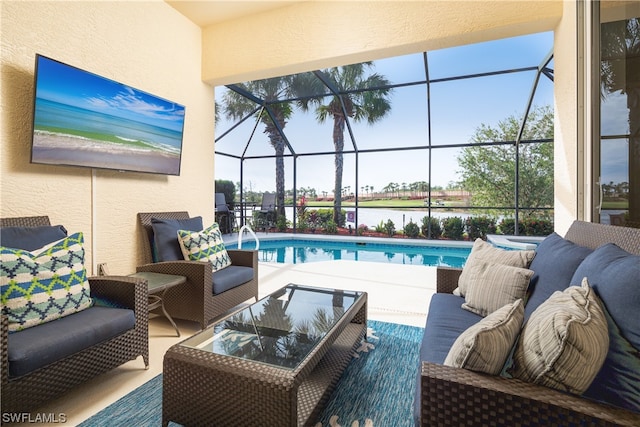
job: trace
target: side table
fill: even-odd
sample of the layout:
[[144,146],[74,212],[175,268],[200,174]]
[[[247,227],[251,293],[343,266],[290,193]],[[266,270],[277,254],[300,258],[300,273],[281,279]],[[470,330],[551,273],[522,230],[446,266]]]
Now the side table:
[[146,280],[148,285],[149,301],[149,312],[161,306],[163,314],[170,322],[176,331],[178,337],[181,336],[180,331],[174,321],[165,309],[164,302],[164,296],[168,289],[186,283],[186,277],[178,275],[173,275],[151,272],[137,272],[128,276],[142,278]]

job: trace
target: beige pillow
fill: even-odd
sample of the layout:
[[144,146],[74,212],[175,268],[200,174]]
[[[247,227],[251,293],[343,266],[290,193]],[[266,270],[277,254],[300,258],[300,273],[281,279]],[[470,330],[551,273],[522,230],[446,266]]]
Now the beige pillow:
[[470,254],[466,262],[459,280],[458,287],[454,293],[461,296],[466,296],[467,289],[466,282],[461,282],[464,276],[469,274],[469,268],[480,262],[485,262],[523,268],[528,268],[535,255],[535,251],[507,250],[496,247],[479,238],[475,240]]
[[523,329],[520,340],[515,349],[512,372],[513,376],[526,381],[581,395],[589,386],[601,368],[609,349],[609,338],[606,318],[599,300],[584,277],[580,287],[572,286],[562,292],[557,291],[553,294],[533,312]]
[[475,313],[484,317],[498,309],[517,300],[525,297],[529,282],[534,272],[528,269],[484,262],[476,262],[470,267],[465,267],[467,274],[459,279],[460,286],[464,286],[467,290],[462,308]]
[[508,357],[520,331],[524,317],[524,304],[521,298],[512,303],[508,304],[492,313],[476,324],[470,327],[459,336],[451,347],[444,364],[449,366],[458,367],[494,375],[499,375]]

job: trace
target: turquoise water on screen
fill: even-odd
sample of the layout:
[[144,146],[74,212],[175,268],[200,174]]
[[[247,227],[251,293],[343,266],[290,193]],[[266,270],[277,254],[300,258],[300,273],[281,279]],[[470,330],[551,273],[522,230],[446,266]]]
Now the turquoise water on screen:
[[[401,244],[366,243],[352,242],[287,239],[279,240],[261,240],[259,246],[259,261],[295,264],[301,263],[340,260],[345,260],[415,265],[436,266],[463,267],[472,248],[409,245]],[[242,243],[242,249],[255,249],[255,241],[251,241]],[[236,248],[237,244],[225,245],[230,249]]]

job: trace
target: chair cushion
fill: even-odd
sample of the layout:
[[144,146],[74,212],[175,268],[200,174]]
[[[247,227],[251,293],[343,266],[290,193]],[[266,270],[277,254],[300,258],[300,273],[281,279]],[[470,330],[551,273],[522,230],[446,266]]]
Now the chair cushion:
[[533,272],[529,269],[484,262],[475,262],[471,267],[465,267],[466,273],[460,276],[459,286],[466,288],[465,303],[461,305],[463,309],[471,311],[484,317],[506,305],[524,298]]
[[528,292],[529,296],[525,309],[525,321],[537,307],[545,301],[556,291],[564,291],[571,283],[574,272],[580,264],[593,250],[589,248],[577,245],[570,241],[563,238],[554,232],[546,238],[538,245],[535,256],[529,268],[535,272],[531,279]]
[[197,261],[210,262],[214,272],[221,270],[231,265],[231,260],[227,252],[218,224],[215,223],[203,231],[196,231],[178,230],[178,239],[184,259],[188,260]]
[[9,317],[9,331],[16,331],[31,327],[75,313],[91,306],[90,288],[84,264],[83,233],[77,233],[32,252],[19,249],[0,247],[0,299],[2,303],[2,312]]
[[253,279],[254,275],[254,270],[250,267],[232,265],[228,267],[214,272],[213,277],[213,294],[216,295],[241,285]]
[[534,311],[524,327],[513,357],[513,376],[522,380],[576,394],[581,394],[588,388],[603,364],[609,347],[609,339],[606,319],[600,301],[585,279],[580,287],[571,285],[564,291],[555,293]]
[[459,286],[454,293],[465,296],[467,291],[466,283],[463,278],[465,275],[469,275],[469,269],[473,268],[478,263],[491,263],[505,265],[522,268],[528,268],[532,260],[535,255],[535,251],[530,250],[526,251],[522,250],[505,250],[494,246],[478,238],[475,241],[460,277]]
[[0,228],[0,244],[5,247],[21,249],[29,251],[33,251],[53,242],[55,242],[67,237],[67,230],[60,224],[55,226],[23,227],[4,227]]
[[463,332],[456,340],[452,346],[444,362],[445,365],[462,368],[494,375],[498,375],[502,370],[519,334],[524,318],[524,304],[521,298],[514,302],[506,305],[493,312],[480,321]]
[[169,219],[151,218],[151,224],[154,238],[153,245],[153,250],[154,262],[184,260],[184,258],[178,240],[178,235],[177,233],[179,229],[193,231],[199,231],[203,230],[202,216],[185,219]]
[[21,376],[85,349],[113,338],[135,327],[135,316],[133,310],[102,307],[92,307],[85,310],[51,322],[10,334],[8,338],[8,348],[9,374],[11,378]]

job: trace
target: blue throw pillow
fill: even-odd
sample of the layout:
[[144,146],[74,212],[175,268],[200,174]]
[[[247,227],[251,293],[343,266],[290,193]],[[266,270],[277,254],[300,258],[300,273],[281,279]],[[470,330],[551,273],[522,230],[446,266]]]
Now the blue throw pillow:
[[[556,291],[563,291],[571,284],[574,273],[584,259],[593,252],[590,248],[583,247],[563,238],[554,232],[542,241],[536,250],[536,254],[529,268],[535,272],[529,284],[529,296],[525,311],[525,319],[528,319],[532,312],[552,295]],[[582,282],[578,281],[577,286]]]
[[634,348],[621,334],[620,330],[615,323],[605,308],[604,312],[607,319],[609,334],[609,349],[603,366],[583,396],[624,408],[640,413],[640,350]]
[[613,243],[609,243],[599,247],[580,264],[571,280],[571,284],[579,284],[583,278],[587,277],[589,282],[601,299],[613,320],[620,329],[621,333],[636,349],[640,349],[640,256],[630,254]]
[[152,218],[151,222],[154,235],[154,242],[153,253],[157,258],[153,262],[167,261],[184,260],[181,248],[178,239],[178,230],[199,231],[203,230],[202,216],[186,219],[166,219]]
[[67,230],[60,224],[55,226],[23,227],[4,227],[0,228],[0,245],[7,247],[26,250],[27,251],[33,251],[51,243],[56,242],[67,237]]

